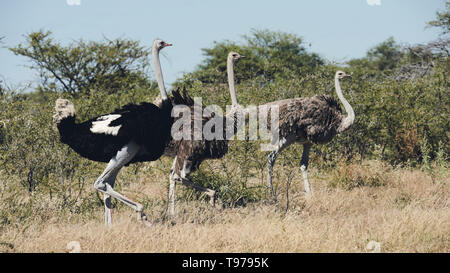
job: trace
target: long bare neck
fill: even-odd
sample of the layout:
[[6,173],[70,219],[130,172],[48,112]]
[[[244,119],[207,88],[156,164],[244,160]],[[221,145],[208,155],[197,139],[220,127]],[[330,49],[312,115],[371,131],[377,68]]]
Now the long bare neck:
[[337,131],[342,132],[346,130],[354,123],[355,115],[353,108],[351,106],[345,98],[342,93],[339,80],[336,76],[335,81],[335,87],[337,95],[341,102],[344,106],[347,115],[342,121]]
[[154,46],[152,50],[152,54],[154,63],[156,77],[161,96],[161,98],[163,101],[168,99],[167,93],[165,88],[160,61],[159,56],[159,50]]
[[[227,66],[228,82],[230,94],[232,102],[232,107],[227,113],[225,117],[227,127],[227,131],[232,130],[234,135],[244,124],[243,120],[244,116],[243,108],[239,104],[237,98],[235,87],[234,68],[234,61],[230,56],[227,60]],[[228,128],[231,124],[234,128]]]
[[236,94],[235,86],[234,69],[234,62],[232,58],[228,58],[227,61],[227,65],[228,83],[233,107],[238,105],[238,102]]

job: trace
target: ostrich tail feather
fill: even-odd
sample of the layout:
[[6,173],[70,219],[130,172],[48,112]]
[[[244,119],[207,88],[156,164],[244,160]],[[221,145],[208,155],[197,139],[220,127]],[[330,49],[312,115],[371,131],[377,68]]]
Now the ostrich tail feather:
[[75,110],[74,106],[70,101],[66,99],[58,98],[55,103],[55,113],[53,116],[53,121],[58,124],[59,123],[65,119],[76,116],[75,115]]

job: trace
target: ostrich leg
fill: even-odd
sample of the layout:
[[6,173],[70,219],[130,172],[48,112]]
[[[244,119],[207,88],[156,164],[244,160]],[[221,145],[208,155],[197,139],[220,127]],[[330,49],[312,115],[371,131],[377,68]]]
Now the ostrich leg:
[[[105,215],[105,221],[106,225],[111,226],[112,224],[111,211],[112,209],[111,196],[105,193],[104,196]],[[107,183],[111,185],[112,189],[114,186],[115,180],[117,176],[118,172],[118,171],[114,174],[112,174],[107,182]]]
[[111,196],[107,194],[104,194],[104,198],[103,198],[105,209],[105,223],[107,226],[111,226],[112,224],[111,211],[112,209]]
[[[110,196],[115,198],[129,206],[138,212],[138,218],[146,221],[146,216],[142,211],[144,206],[113,190],[112,184],[114,184],[112,178],[114,178],[123,166],[129,162],[136,154],[139,150],[140,146],[132,142],[122,148],[109,162],[106,168],[94,184],[94,188],[99,191]],[[105,219],[106,217],[110,218],[110,208],[107,207],[105,213]],[[107,221],[106,224],[110,224]]]
[[[193,170],[192,169],[193,163],[189,161],[185,160],[183,163],[183,167],[179,176],[176,171],[172,171],[170,177],[169,191],[168,210],[168,215],[173,218],[175,215],[175,186],[176,182],[181,183],[186,186],[191,187],[203,193],[204,193],[210,197],[210,203],[213,207],[215,204],[215,191],[211,189],[198,185],[194,183],[188,179],[189,175]],[[177,158],[176,157],[172,166],[175,166]]]
[[275,163],[277,157],[282,150],[286,147],[290,145],[293,141],[292,137],[287,137],[289,138],[282,138],[278,143],[276,150],[272,151],[268,156],[268,174],[267,183],[268,187],[275,202],[277,202],[277,197],[273,187],[272,179],[273,173],[273,167]]
[[174,171],[171,171],[170,177],[169,180],[169,184],[168,203],[168,214],[169,218],[174,218],[175,214],[175,202],[176,182],[176,176],[177,176]]
[[173,218],[175,215],[175,202],[176,182],[176,177],[175,170],[177,159],[177,157],[175,157],[175,158],[172,165],[171,172],[169,178],[169,183],[168,202],[168,214],[169,218]]
[[280,152],[278,149],[269,154],[268,157],[268,172],[267,185],[273,198],[276,203],[277,201],[277,197],[274,191],[272,179],[273,171],[273,167],[275,163],[277,157]]
[[181,177],[179,177],[178,181],[179,181],[184,185],[195,189],[200,192],[204,193],[210,197],[210,203],[213,207],[215,204],[215,191],[211,189],[204,187],[203,187],[192,182],[189,178],[190,173],[194,171],[195,170],[191,167],[194,166],[198,166],[196,163],[188,160],[185,160],[183,164],[183,168],[181,172]]
[[311,146],[311,144],[304,144],[303,147],[302,157],[300,163],[300,169],[301,169],[304,181],[304,185],[307,198],[308,197],[310,196],[311,192],[310,184],[308,179],[307,172],[309,158],[309,154]]

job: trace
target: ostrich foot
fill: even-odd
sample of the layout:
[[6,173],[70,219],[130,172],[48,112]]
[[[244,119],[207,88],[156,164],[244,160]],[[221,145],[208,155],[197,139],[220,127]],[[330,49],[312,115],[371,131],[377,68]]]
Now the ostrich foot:
[[151,223],[149,222],[147,217],[146,214],[141,211],[136,213],[138,214],[137,217],[138,221],[143,223],[145,225],[149,227],[151,227]]
[[209,202],[211,206],[216,207],[216,192],[214,190],[208,189],[206,193],[205,191],[205,194],[208,195],[210,199]]

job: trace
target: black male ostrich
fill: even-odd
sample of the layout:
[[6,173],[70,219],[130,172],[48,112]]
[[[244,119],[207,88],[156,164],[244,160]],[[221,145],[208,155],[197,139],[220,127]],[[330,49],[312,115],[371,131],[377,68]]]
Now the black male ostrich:
[[105,207],[105,221],[107,225],[111,225],[111,196],[123,202],[138,212],[138,219],[147,221],[142,205],[113,190],[115,180],[121,168],[135,162],[152,161],[159,159],[171,138],[170,131],[173,121],[171,116],[172,102],[168,97],[165,89],[159,59],[159,51],[170,44],[160,40],[155,40],[152,49],[152,53],[155,66],[155,70],[162,101],[159,107],[151,103],[129,104],[111,113],[100,116],[78,124],[75,121],[75,112],[73,104],[65,99],[58,99],[56,102],[54,119],[60,134],[60,140],[69,146],[80,155],[91,160],[101,162],[108,162],[107,167],[94,184],[95,189],[104,193]]

